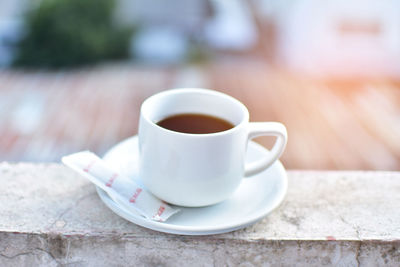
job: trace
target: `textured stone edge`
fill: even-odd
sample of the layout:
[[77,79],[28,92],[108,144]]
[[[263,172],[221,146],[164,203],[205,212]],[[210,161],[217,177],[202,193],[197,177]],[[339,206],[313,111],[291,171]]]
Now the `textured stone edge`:
[[248,266],[272,265],[289,266],[296,264],[311,266],[329,265],[334,266],[397,266],[400,262],[400,241],[381,241],[373,240],[369,241],[321,240],[242,240],[221,238],[217,236],[191,237],[166,235],[152,236],[109,235],[105,236],[63,235],[55,233],[45,234],[11,233],[1,232],[0,237],[0,266],[36,266],[40,265],[51,266],[69,265],[74,266],[111,266],[132,265],[136,264],[154,266],[235,266],[241,265]]
[[[0,266],[100,266],[142,265],[149,266],[251,266],[270,265],[291,266],[295,265],[314,266],[330,265],[335,266],[400,266],[400,240],[389,238],[397,235],[388,235],[389,240],[380,238],[374,239],[362,238],[358,235],[347,240],[333,237],[302,239],[286,239],[280,238],[275,240],[267,237],[254,235],[250,232],[235,232],[231,234],[197,237],[171,235],[159,233],[155,234],[149,230],[132,233],[125,233],[121,231],[103,231],[97,232],[91,228],[90,232],[81,231],[72,232],[50,229],[45,232],[0,231]],[[316,174],[326,177],[339,175],[334,172],[306,171],[288,171],[288,173],[307,177]],[[379,173],[369,171],[346,171],[339,174],[345,176],[350,174],[367,178]],[[19,163],[0,166],[13,171],[20,175],[24,175],[24,171],[14,167],[33,166],[29,163]],[[53,171],[58,171],[60,164],[35,164],[35,168],[45,169],[49,168]],[[379,172],[380,176],[389,176],[393,179],[398,179],[398,173],[386,172]]]

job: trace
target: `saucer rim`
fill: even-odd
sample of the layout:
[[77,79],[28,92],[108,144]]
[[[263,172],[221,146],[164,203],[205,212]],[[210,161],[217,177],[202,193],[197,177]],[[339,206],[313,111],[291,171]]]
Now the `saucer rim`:
[[[127,210],[116,203],[101,188],[96,187],[98,195],[105,205],[118,215],[128,221],[143,227],[165,233],[185,235],[204,235],[219,234],[241,229],[253,224],[262,219],[275,210],[282,202],[287,192],[288,182],[287,173],[282,163],[278,160],[272,165],[269,168],[275,167],[280,174],[280,178],[276,183],[280,184],[280,191],[275,193],[273,201],[269,202],[265,210],[258,211],[254,216],[246,217],[241,221],[229,224],[220,224],[216,226],[203,227],[199,226],[187,226],[176,224],[171,224],[167,222],[159,222],[150,220]],[[103,158],[106,162],[110,155],[115,153],[114,151],[128,143],[134,141],[138,138],[136,134],[118,143],[111,148],[104,154]],[[260,150],[264,153],[270,151],[254,141],[249,141],[249,145],[254,149]],[[196,208],[182,207],[177,207],[183,209],[194,209]]]

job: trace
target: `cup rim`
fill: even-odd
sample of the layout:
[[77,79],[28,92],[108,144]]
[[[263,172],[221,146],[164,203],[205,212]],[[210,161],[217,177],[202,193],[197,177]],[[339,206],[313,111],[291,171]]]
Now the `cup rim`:
[[[229,134],[235,132],[249,122],[249,112],[246,106],[241,102],[237,99],[231,96],[221,92],[214,90],[202,88],[174,88],[159,92],[145,99],[141,105],[140,112],[140,118],[144,119],[148,124],[152,125],[162,131],[167,133],[179,135],[183,136],[200,137],[204,137],[224,135]],[[230,129],[218,132],[212,133],[205,133],[201,134],[191,133],[186,133],[170,130],[160,126],[155,122],[145,115],[144,109],[148,103],[156,98],[163,97],[167,95],[176,94],[180,93],[199,93],[217,96],[222,97],[230,101],[239,106],[243,115],[242,119]]]

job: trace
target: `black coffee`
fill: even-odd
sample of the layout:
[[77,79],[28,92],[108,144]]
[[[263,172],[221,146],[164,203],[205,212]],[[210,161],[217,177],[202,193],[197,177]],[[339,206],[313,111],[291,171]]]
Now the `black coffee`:
[[185,133],[196,134],[203,134],[214,133],[223,131],[228,130],[234,127],[232,123],[220,118],[208,115],[200,114],[181,114],[168,117],[156,123],[160,126],[169,130]]

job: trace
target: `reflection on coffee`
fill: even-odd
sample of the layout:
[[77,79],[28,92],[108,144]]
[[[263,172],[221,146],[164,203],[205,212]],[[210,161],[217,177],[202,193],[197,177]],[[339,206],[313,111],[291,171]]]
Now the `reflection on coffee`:
[[200,114],[191,114],[180,114],[171,116],[164,119],[158,122],[157,125],[158,125],[169,130],[185,133],[196,134],[203,134],[214,133],[228,130],[234,127],[232,123],[220,118],[208,115]]

